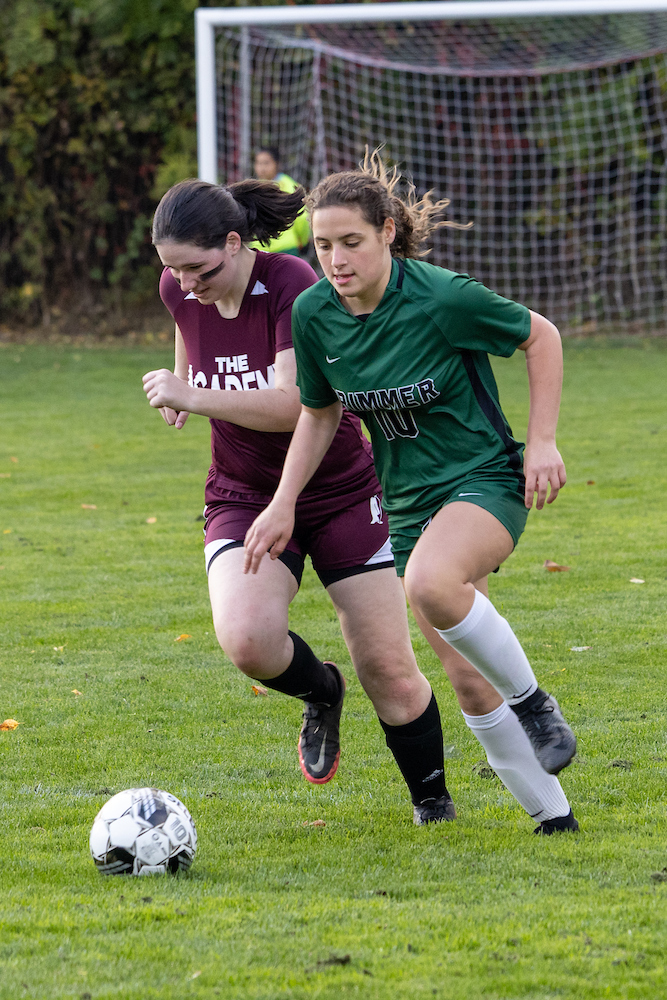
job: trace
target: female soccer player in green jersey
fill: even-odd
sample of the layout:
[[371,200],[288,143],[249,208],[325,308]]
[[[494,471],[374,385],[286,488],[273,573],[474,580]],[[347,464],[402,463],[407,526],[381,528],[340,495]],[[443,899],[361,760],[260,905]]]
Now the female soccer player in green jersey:
[[[554,698],[543,691],[509,623],[499,615],[486,596],[485,578],[513,552],[537,493],[537,509],[554,501],[567,476],[555,440],[562,374],[562,356],[559,332],[547,319],[494,293],[472,279],[419,260],[421,243],[440,223],[434,219],[448,203],[395,195],[398,172],[387,173],[377,153],[367,157],[363,169],[331,175],[317,186],[308,199],[315,248],[326,279],[299,295],[292,314],[302,409],[277,493],[247,533],[245,569],[255,573],[265,552],[277,559],[291,535],[295,500],[317,468],[345,409],[361,415],[369,428],[398,571],[417,620],[439,653],[441,637],[453,652],[440,655],[454,680],[462,655],[498,691],[497,706],[484,717],[490,722],[495,712],[515,713],[544,771],[555,775],[572,761],[577,743]],[[526,446],[515,440],[502,412],[488,355],[509,356],[518,348],[526,353],[531,403]],[[564,828],[577,828],[571,815],[563,819]]]

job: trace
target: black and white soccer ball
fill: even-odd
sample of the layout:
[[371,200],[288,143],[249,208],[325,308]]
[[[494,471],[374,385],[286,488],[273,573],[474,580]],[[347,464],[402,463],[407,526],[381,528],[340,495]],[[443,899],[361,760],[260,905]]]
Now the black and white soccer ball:
[[121,874],[143,875],[182,871],[190,867],[197,848],[197,834],[190,812],[180,800],[168,792],[148,787],[124,790],[110,798],[96,816],[90,834],[90,852],[100,872],[110,875]]

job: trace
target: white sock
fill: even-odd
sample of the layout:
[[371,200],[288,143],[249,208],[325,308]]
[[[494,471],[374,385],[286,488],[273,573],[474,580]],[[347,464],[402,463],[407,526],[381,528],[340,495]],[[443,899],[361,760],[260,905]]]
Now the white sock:
[[476,590],[473,605],[465,619],[450,629],[434,629],[440,636],[470,662],[510,705],[519,704],[537,689],[537,680],[522,648],[506,619],[501,616],[490,601],[481,592]]
[[538,762],[531,744],[517,717],[506,702],[492,712],[481,716],[472,716],[462,713],[466,723],[483,747],[489,763],[503,783],[528,814],[539,822],[569,815],[570,810],[569,803],[557,778],[548,774]]

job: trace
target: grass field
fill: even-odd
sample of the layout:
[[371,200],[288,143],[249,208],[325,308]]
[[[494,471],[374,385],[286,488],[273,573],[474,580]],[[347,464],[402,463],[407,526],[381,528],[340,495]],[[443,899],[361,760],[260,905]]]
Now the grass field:
[[[192,418],[182,433],[166,427],[144,401],[142,372],[170,363],[166,350],[0,345],[0,658],[0,717],[17,719],[19,729],[0,733],[0,998],[164,999],[419,998],[509,1000],[667,997],[667,712],[664,675],[667,663],[666,342],[566,344],[566,382],[560,437],[570,482],[552,509],[531,516],[522,543],[491,583],[492,597],[517,630],[544,686],[558,697],[580,738],[580,754],[562,778],[582,827],[577,836],[533,838],[532,823],[496,779],[480,774],[481,749],[467,730],[435,658],[415,634],[419,659],[439,698],[448,746],[448,781],[460,815],[455,824],[416,829],[403,785],[350,664],[328,599],[309,570],[293,607],[292,625],[324,656],[338,660],[350,682],[343,722],[343,755],[337,777],[326,787],[309,786],[299,772],[296,749],[300,705],[274,693],[258,698],[217,648],[210,622],[198,519],[209,452],[207,422]],[[184,800],[197,823],[200,850],[188,875],[142,879],[101,877],[88,856],[88,833],[97,810],[113,792],[147,783],[166,788]],[[517,434],[525,428],[527,391],[522,357],[496,364],[505,408]],[[570,566],[569,572],[546,573],[545,558]]]

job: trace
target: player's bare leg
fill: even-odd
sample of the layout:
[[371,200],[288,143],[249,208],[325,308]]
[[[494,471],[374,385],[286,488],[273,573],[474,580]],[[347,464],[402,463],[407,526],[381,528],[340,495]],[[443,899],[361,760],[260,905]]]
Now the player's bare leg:
[[[416,621],[428,642],[440,660],[457,696],[464,720],[484,749],[489,763],[505,786],[529,815],[539,824],[534,833],[548,834],[561,830],[572,830],[578,827],[557,777],[546,773],[536,758],[534,750],[516,716],[496,691],[468,661],[438,635],[419,613],[413,611]],[[487,579],[475,581],[475,588],[488,597]]]
[[418,667],[410,640],[406,602],[394,568],[385,568],[349,577],[330,585],[328,591],[339,618],[343,635],[358,677],[381,719],[392,726],[400,726],[413,721],[426,710],[432,695],[431,686]]
[[429,683],[419,670],[410,641],[405,599],[394,568],[385,568],[349,577],[330,585],[328,591],[336,609],[355,670],[363,687],[373,703],[385,734],[386,740],[407,783],[414,807],[414,820],[417,825],[455,818],[455,811],[444,781],[444,761],[442,732],[438,707]]
[[344,694],[344,680],[335,665],[320,661],[302,638],[288,630],[288,607],[298,589],[296,578],[282,562],[263,559],[257,574],[252,576],[243,574],[244,549],[240,547],[222,552],[210,566],[209,589],[216,635],[223,650],[242,672],[272,688],[304,701],[305,706],[299,744],[299,758],[302,771],[309,781],[319,784],[331,780],[337,768],[340,752],[338,729]]
[[288,634],[288,608],[298,589],[296,580],[288,568],[282,562],[263,559],[257,574],[253,577],[242,574],[243,548],[234,548],[220,554],[211,565],[208,578],[210,599],[216,635],[221,647],[237,668],[250,677],[264,680],[277,676],[287,670],[293,655],[293,644]]
[[516,713],[534,748],[537,758],[546,771],[555,774],[570,763],[576,748],[576,739],[562,716],[555,700],[539,688],[533,671],[517,639],[506,620],[501,617],[485,596],[475,588],[474,582],[486,576],[504,561],[513,549],[513,541],[507,529],[489,512],[473,503],[454,502],[441,509],[419,539],[408,561],[405,574],[405,588],[411,605],[438,634],[476,667]]

